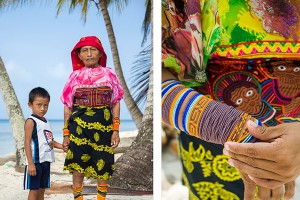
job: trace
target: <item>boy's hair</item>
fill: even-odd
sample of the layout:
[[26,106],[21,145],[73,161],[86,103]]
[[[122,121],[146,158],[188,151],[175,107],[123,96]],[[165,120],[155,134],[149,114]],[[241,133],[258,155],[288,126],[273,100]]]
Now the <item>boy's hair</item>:
[[47,90],[41,87],[37,87],[33,89],[32,89],[29,94],[29,102],[32,103],[33,103],[35,97],[39,97],[48,98],[50,102],[50,96]]

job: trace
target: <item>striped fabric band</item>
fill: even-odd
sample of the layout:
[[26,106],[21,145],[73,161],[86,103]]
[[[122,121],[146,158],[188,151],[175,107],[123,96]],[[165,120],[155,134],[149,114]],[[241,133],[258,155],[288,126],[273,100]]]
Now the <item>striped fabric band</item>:
[[169,89],[172,88],[172,87],[180,85],[180,82],[179,82],[175,80],[168,80],[170,81],[165,81],[162,85],[162,98],[163,102],[168,93],[168,92],[172,91]]
[[77,188],[73,188],[73,192],[76,193],[81,193],[83,190],[83,186]]
[[182,119],[182,123],[184,127],[183,128],[184,132],[188,133],[187,126],[188,128],[188,117],[186,116],[189,116],[191,108],[190,110],[190,108],[194,106],[195,103],[197,98],[201,96],[201,94],[197,93],[194,94],[194,95],[187,104],[186,109],[184,109],[184,111]]
[[253,118],[249,115],[232,107],[213,100],[191,89],[184,86],[175,80],[171,81],[170,80],[164,82],[162,86],[162,122],[181,130],[188,134],[202,139],[209,142],[223,144],[227,141],[245,142],[249,142],[254,139],[247,130],[246,123],[249,120],[254,120],[258,125],[262,125],[259,121]]
[[98,184],[97,187],[97,200],[104,200],[107,198],[105,198],[107,194],[108,185],[106,184]]

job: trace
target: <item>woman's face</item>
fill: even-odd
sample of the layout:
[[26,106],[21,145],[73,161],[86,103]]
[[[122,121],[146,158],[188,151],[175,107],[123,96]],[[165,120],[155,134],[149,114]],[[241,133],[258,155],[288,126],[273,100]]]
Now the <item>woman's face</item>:
[[87,67],[95,67],[99,65],[99,60],[102,55],[102,51],[101,53],[96,47],[90,46],[83,46],[80,50],[78,55],[81,60],[82,60],[86,68]]

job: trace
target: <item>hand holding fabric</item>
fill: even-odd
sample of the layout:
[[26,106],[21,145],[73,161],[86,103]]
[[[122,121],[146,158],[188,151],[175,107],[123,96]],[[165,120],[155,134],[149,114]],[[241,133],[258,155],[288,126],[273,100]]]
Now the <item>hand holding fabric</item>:
[[254,143],[244,143],[226,142],[223,153],[231,157],[228,161],[230,165],[235,167],[249,175],[252,180],[258,185],[268,188],[273,189],[278,187],[285,183],[287,183],[296,179],[300,173],[300,122],[281,124],[274,127],[259,127],[248,121],[248,129],[252,135],[260,140],[260,142]]
[[[243,179],[245,189],[244,192],[244,200],[254,200],[256,195],[258,199],[272,199],[276,200],[280,199],[284,196],[284,199],[290,199],[294,196],[295,190],[295,181],[290,182],[273,189],[262,187],[258,185],[252,180],[250,179],[248,175],[241,171],[239,171],[242,179]],[[256,193],[256,186],[258,190]]]

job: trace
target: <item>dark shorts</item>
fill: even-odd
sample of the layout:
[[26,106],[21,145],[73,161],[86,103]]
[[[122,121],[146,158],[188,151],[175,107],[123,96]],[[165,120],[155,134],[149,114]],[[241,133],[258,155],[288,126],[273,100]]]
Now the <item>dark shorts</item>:
[[50,188],[50,162],[44,162],[42,163],[35,163],[36,169],[36,176],[30,176],[30,174],[28,172],[28,165],[26,165],[24,175],[24,190],[28,189],[33,190],[37,190],[43,188]]

